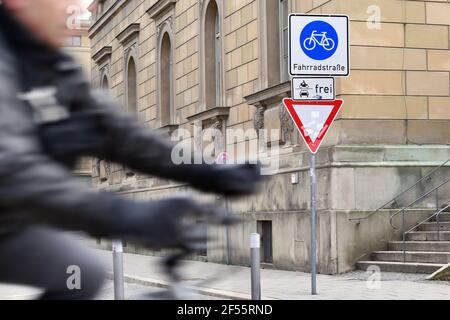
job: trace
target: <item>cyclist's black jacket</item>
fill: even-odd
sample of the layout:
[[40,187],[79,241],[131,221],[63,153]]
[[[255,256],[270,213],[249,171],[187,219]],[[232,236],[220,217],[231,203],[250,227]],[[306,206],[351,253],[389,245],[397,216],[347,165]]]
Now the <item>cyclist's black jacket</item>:
[[[157,135],[107,103],[94,98],[84,77],[71,58],[58,51],[50,49],[36,40],[7,14],[0,4],[0,230],[8,232],[29,222],[41,222],[65,229],[84,230],[94,235],[107,236],[111,228],[125,222],[115,217],[121,217],[129,209],[124,199],[106,192],[94,192],[72,177],[68,162],[58,152],[72,142],[75,150],[89,139],[89,132],[101,133],[100,138],[92,140],[85,153],[122,163],[135,170],[165,178],[188,183],[201,190],[227,194],[242,194],[252,192],[257,174],[240,173],[234,170],[227,172],[217,166],[197,165],[174,165],[171,160],[172,146]],[[37,88],[54,88],[57,104],[69,109],[75,120],[78,114],[80,121],[53,128],[50,124],[45,132],[41,130],[43,126],[36,123],[30,104],[18,98]],[[84,121],[83,113],[94,114],[95,122]],[[54,145],[49,146],[46,139],[53,139]]]

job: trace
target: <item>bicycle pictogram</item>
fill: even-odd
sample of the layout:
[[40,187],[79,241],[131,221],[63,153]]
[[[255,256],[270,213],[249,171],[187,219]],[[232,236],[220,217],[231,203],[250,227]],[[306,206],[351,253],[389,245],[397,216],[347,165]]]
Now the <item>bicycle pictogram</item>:
[[334,55],[339,45],[339,38],[337,33],[334,27],[330,24],[326,22],[322,21],[312,21],[305,26],[302,31],[300,35],[300,44],[301,48],[306,55],[310,58],[316,60],[325,60],[329,58]]
[[326,37],[327,33],[328,32],[322,32],[320,33],[316,30],[314,30],[309,38],[305,39],[304,44],[304,48],[309,51],[311,51],[315,49],[317,45],[321,46],[324,50],[330,51],[334,49],[335,47],[335,41],[331,38]]

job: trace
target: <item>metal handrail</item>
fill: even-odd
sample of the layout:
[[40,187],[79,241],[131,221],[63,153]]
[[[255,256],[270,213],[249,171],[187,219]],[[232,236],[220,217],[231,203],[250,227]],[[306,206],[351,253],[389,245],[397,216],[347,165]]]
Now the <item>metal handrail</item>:
[[[429,217],[418,223],[413,227],[407,231],[404,231],[402,236],[402,240],[403,246],[402,245],[403,253],[403,263],[406,263],[406,235],[411,232],[424,223],[430,220],[431,218],[436,217],[437,225],[438,241],[440,241],[440,224],[439,217],[442,212],[444,212],[449,209],[450,209],[450,204],[447,205]],[[404,229],[404,211],[403,213],[403,231]]]
[[407,234],[411,232],[417,228],[424,223],[435,217],[437,218],[438,226],[438,232],[439,230],[439,222],[438,218],[440,214],[441,214],[447,210],[450,209],[450,204],[444,207],[440,210],[436,212],[432,215],[428,217],[422,221],[418,223],[413,227],[409,229],[409,230],[405,232]]
[[439,166],[434,169],[425,176],[419,180],[407,189],[403,191],[398,194],[392,199],[384,204],[380,207],[375,210],[374,210],[367,215],[368,216],[357,218],[349,218],[349,221],[357,221],[369,219],[371,216],[377,213],[381,210],[385,208],[388,204],[390,204],[398,199],[398,198],[411,190],[423,181],[427,179],[433,175],[436,172],[445,166],[449,163],[450,163],[450,158],[443,163]]
[[439,189],[445,185],[450,182],[450,178],[447,179],[447,180],[438,186],[427,192],[420,197],[415,200],[406,206],[392,214],[390,217],[389,221],[391,226],[396,230],[399,230],[392,224],[393,218],[394,218],[399,214],[405,211],[413,206],[413,205],[422,200],[434,192],[439,190]]

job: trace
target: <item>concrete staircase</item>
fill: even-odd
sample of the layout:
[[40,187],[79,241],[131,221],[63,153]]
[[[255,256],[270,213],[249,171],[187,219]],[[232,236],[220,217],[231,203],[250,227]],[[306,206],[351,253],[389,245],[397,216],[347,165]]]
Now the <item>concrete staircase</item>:
[[403,249],[403,241],[392,241],[388,243],[388,251],[376,251],[371,254],[370,261],[361,261],[357,262],[357,268],[363,270],[367,270],[369,266],[378,266],[381,271],[388,272],[420,273],[429,274],[433,273],[444,265],[450,263],[450,212],[445,212],[440,215],[440,237],[438,241],[438,225],[436,221],[432,221],[422,224],[415,230],[407,234],[405,246],[406,252],[406,262],[404,262]]

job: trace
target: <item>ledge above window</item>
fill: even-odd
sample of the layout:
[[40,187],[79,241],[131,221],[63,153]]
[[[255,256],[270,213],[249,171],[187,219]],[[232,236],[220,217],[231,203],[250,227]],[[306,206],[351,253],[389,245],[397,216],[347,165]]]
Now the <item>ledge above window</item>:
[[132,23],[134,24],[131,24],[116,37],[119,42],[123,45],[125,44],[136,37],[139,34],[140,30],[140,24],[136,23]]
[[110,57],[112,53],[112,47],[110,46],[104,46],[104,47],[95,53],[92,57],[92,58],[96,64],[100,64],[106,59],[110,58]]
[[245,97],[244,98],[249,105],[258,106],[266,106],[280,102],[284,98],[289,96],[291,91],[291,85],[290,80],[265,89],[259,91]]
[[230,107],[214,107],[198,113],[192,116],[186,118],[191,122],[199,121],[204,122],[213,119],[224,119],[228,118],[230,109]]
[[163,126],[158,129],[157,129],[163,137],[169,138],[175,130],[177,130],[179,126],[178,125],[168,124]]
[[150,17],[151,18],[156,20],[156,19],[162,15],[167,11],[173,9],[177,1],[178,0],[160,0],[155,2],[155,4],[150,7],[147,11],[147,13]]

